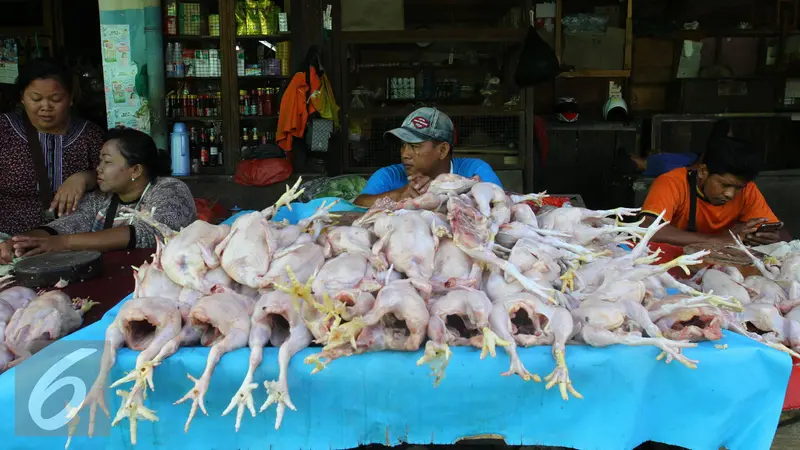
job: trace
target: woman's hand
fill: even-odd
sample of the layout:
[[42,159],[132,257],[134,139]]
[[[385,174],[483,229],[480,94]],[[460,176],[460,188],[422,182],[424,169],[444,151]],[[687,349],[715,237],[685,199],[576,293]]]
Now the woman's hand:
[[64,251],[68,250],[67,236],[56,235],[52,236],[41,237],[37,236],[16,236],[12,238],[14,251],[17,257],[26,257],[51,252]]
[[56,193],[50,207],[50,211],[57,211],[57,216],[59,217],[70,214],[76,211],[80,200],[86,191],[89,183],[90,172],[81,172],[72,175],[65,180]]
[[13,242],[11,238],[8,239],[0,244],[0,264],[9,264],[13,262]]

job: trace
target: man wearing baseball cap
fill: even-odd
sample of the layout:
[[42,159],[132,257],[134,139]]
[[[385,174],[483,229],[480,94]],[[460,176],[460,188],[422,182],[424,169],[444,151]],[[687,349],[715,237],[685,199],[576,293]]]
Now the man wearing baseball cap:
[[478,176],[482,181],[502,185],[496,174],[486,162],[472,158],[452,158],[454,140],[454,128],[452,120],[444,113],[432,107],[423,107],[408,115],[400,127],[389,131],[383,136],[398,139],[402,142],[401,153],[401,163],[379,169],[371,176],[361,194],[353,202],[359,206],[370,207],[378,198],[389,197],[396,201],[419,196],[425,192],[430,181],[442,174],[452,173],[466,177]]

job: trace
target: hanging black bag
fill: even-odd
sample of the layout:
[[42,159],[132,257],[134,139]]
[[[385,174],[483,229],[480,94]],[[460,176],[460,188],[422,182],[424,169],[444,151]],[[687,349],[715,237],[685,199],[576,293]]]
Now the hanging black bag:
[[560,72],[560,65],[554,50],[544,41],[533,26],[530,26],[526,38],[515,73],[515,82],[517,86],[522,87],[532,86],[542,82],[555,78]]

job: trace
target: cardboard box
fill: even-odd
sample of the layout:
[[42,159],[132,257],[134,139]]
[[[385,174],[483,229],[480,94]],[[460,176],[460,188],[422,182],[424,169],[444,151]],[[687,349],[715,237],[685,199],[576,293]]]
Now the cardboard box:
[[341,25],[342,31],[385,31],[404,30],[404,9],[403,0],[341,0]]
[[562,60],[562,65],[574,66],[575,70],[622,70],[624,66],[624,53],[626,32],[624,28],[609,27],[605,33],[565,33]]

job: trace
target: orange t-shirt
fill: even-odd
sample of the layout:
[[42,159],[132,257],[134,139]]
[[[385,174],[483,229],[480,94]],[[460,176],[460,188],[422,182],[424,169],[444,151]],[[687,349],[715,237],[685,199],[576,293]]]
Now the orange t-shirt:
[[[737,222],[743,222],[756,218],[765,218],[772,222],[778,222],[777,218],[766,202],[762,194],[754,183],[750,182],[729,202],[721,206],[715,206],[705,200],[702,193],[698,190],[696,206],[696,226],[697,232],[707,234],[716,234],[729,228]],[[690,208],[689,183],[687,178],[688,172],[686,168],[677,168],[658,177],[651,186],[646,199],[642,207],[642,213],[658,215],[665,210],[664,218],[677,228],[685,231],[688,227]]]

